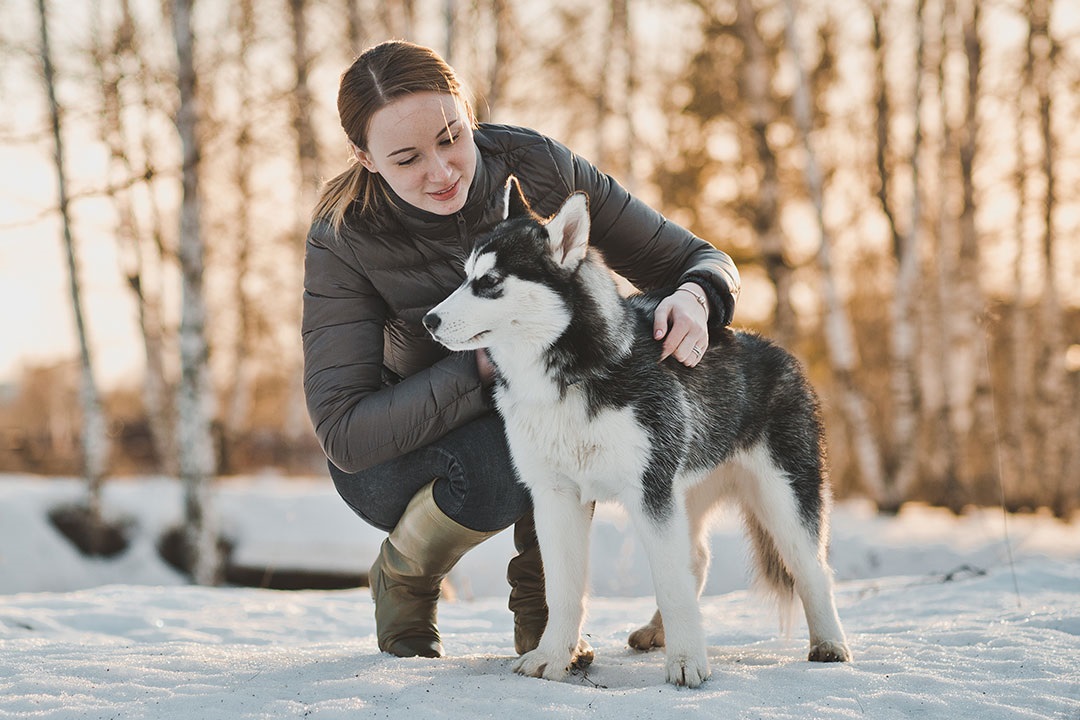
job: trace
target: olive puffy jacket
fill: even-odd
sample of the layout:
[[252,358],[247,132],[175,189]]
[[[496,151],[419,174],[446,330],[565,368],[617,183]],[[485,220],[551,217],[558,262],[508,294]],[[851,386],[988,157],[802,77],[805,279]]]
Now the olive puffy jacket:
[[339,233],[323,220],[314,221],[307,238],[302,329],[306,402],[318,438],[328,458],[345,472],[357,472],[423,446],[492,409],[490,399],[480,383],[473,352],[450,353],[432,340],[420,322],[426,312],[450,294],[464,280],[463,263],[476,237],[500,221],[503,189],[510,174],[515,175],[532,206],[543,217],[554,213],[572,191],[585,190],[590,200],[591,244],[601,250],[610,267],[641,289],[673,287],[690,280],[702,285],[711,303],[710,325],[730,324],[739,287],[739,274],[730,258],[629,195],[623,187],[564,146],[533,131],[517,127],[484,124],[474,132],[478,167],[463,210],[449,217],[424,212],[393,197],[371,216],[349,212]]

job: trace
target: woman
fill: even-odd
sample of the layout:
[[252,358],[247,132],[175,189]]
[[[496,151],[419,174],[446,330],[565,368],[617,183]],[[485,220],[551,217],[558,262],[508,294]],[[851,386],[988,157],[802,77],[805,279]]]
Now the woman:
[[[512,524],[518,554],[509,564],[510,607],[515,617],[515,648],[520,654],[536,647],[546,622],[542,572],[527,492],[517,483],[500,422],[486,392],[494,371],[483,352],[450,353],[432,341],[420,319],[462,282],[464,261],[476,237],[499,221],[503,187],[512,173],[535,210],[552,214],[573,190],[589,193],[593,245],[603,251],[609,264],[640,288],[678,287],[655,311],[655,335],[665,354],[693,367],[707,345],[709,328],[730,323],[739,286],[738,273],[730,258],[631,197],[621,186],[559,143],[524,128],[476,123],[454,71],[431,49],[395,40],[367,49],[342,75],[338,98],[340,120],[356,163],[327,185],[316,208],[306,248],[303,336],[307,406],[339,494],[362,519],[390,533],[369,573],[380,649],[401,656],[442,656],[436,613],[441,580],[467,550]],[[579,659],[587,663],[592,649],[581,646]]]

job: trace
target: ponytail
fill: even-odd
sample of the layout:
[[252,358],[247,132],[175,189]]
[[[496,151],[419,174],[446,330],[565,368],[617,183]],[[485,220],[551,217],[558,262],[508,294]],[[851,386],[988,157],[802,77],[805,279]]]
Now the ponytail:
[[325,219],[329,222],[336,233],[340,233],[347,212],[354,201],[360,201],[360,211],[362,215],[376,208],[379,202],[380,190],[379,185],[374,176],[358,162],[354,162],[349,168],[337,176],[326,182],[319,199],[312,213],[312,220]]

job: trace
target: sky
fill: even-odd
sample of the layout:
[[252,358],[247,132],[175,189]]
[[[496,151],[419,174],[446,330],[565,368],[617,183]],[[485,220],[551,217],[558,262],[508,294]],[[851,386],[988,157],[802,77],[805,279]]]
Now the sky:
[[[65,254],[59,222],[53,217],[40,218],[41,199],[55,193],[55,179],[48,174],[49,164],[40,160],[41,153],[0,147],[0,185],[0,306],[3,310],[0,332],[0,383],[14,380],[23,364],[55,362],[59,358],[74,358],[78,352]],[[141,369],[141,359],[134,349],[139,347],[135,310],[122,281],[121,267],[112,242],[89,242],[95,209],[88,201],[74,204],[74,214],[90,224],[75,228],[86,321],[90,330],[101,382],[113,384]],[[22,173],[14,173],[13,168],[25,169]]]

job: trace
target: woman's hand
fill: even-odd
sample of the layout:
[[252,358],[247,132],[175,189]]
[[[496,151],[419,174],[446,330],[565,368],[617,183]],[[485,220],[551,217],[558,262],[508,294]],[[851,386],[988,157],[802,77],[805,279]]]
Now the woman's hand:
[[710,311],[706,295],[700,286],[694,283],[685,283],[657,306],[654,316],[654,339],[663,340],[662,360],[672,355],[679,361],[690,368],[697,365],[708,346],[708,332],[707,323]]

